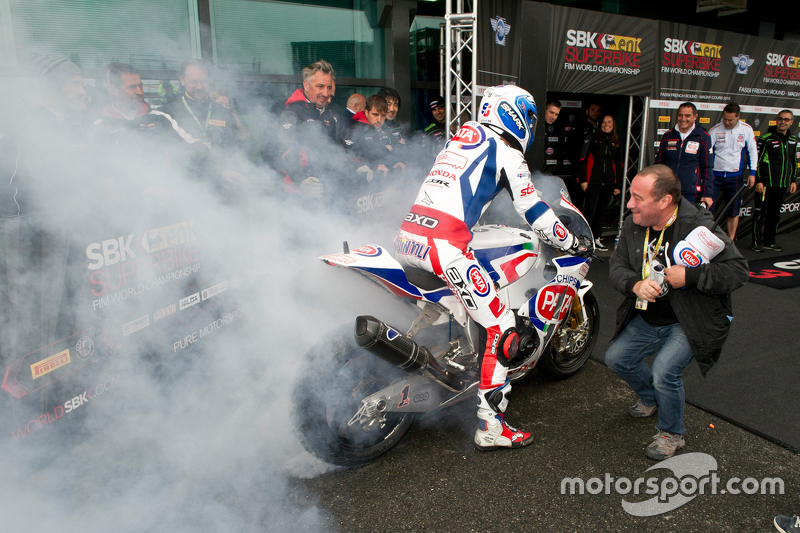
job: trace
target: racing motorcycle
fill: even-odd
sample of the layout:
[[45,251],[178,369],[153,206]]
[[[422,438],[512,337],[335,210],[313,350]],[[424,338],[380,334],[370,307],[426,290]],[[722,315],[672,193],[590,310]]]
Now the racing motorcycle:
[[[374,244],[350,249],[345,241],[343,252],[320,256],[325,263],[357,273],[384,288],[414,309],[416,317],[405,329],[386,324],[374,316],[358,316],[354,321],[328,334],[308,351],[303,367],[315,370],[299,378],[293,392],[293,423],[304,448],[320,459],[331,464],[354,467],[370,462],[392,448],[408,430],[415,417],[429,415],[477,395],[481,360],[477,326],[444,281],[427,271],[402,266],[386,248]],[[475,276],[475,280],[450,279],[466,303],[474,283],[491,277],[502,303],[515,312],[517,330],[520,337],[518,356],[509,364],[508,377],[515,383],[528,375],[535,367],[552,379],[564,379],[578,372],[591,354],[599,328],[599,307],[590,282],[585,279],[592,259],[572,256],[555,249],[533,231],[493,224],[474,227],[470,248],[488,276]],[[533,180],[537,190],[573,234],[591,236],[590,226],[570,201],[559,179],[540,175]]]

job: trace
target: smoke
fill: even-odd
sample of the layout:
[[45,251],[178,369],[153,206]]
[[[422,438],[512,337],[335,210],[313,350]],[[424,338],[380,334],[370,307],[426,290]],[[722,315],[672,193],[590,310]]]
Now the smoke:
[[[319,475],[333,468],[310,456],[300,445],[291,423],[293,385],[298,377],[316,371],[302,356],[330,331],[362,314],[373,314],[391,323],[409,318],[388,295],[349,272],[324,265],[317,256],[341,251],[345,239],[353,247],[371,243],[389,246],[421,183],[430,155],[410,144],[406,149],[407,169],[366,184],[339,162],[347,155],[327,138],[309,139],[322,165],[326,195],[321,201],[283,192],[283,176],[260,159],[261,147],[274,148],[281,125],[269,112],[277,102],[252,99],[244,88],[234,94],[251,142],[236,154],[209,160],[203,146],[180,145],[136,130],[112,142],[94,129],[88,115],[57,116],[41,106],[33,79],[4,79],[0,88],[0,99],[17,104],[0,111],[0,183],[3,213],[0,222],[0,371],[6,378],[0,393],[0,511],[5,529],[39,531],[325,531],[327,518],[294,489],[291,479]],[[224,181],[212,167],[215,160],[240,173],[248,182]],[[197,164],[198,153],[205,154],[208,167]],[[52,366],[32,368],[46,359]]]

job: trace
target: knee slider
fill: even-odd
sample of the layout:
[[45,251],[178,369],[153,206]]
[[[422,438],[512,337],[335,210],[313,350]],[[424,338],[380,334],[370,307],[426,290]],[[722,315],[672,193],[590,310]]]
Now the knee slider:
[[515,328],[512,327],[505,331],[500,337],[496,348],[497,352],[497,359],[500,364],[505,367],[509,366],[511,361],[517,356],[519,349],[519,336]]

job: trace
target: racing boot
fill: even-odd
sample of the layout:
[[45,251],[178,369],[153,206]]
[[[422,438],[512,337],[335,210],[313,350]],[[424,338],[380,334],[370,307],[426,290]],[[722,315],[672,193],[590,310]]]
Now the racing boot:
[[526,432],[522,432],[508,425],[504,419],[504,413],[508,404],[508,395],[511,390],[510,380],[506,380],[504,384],[496,389],[486,390],[479,389],[478,394],[479,401],[478,415],[479,421],[474,440],[476,449],[482,451],[490,451],[499,448],[519,448],[530,444],[533,440],[533,434]]

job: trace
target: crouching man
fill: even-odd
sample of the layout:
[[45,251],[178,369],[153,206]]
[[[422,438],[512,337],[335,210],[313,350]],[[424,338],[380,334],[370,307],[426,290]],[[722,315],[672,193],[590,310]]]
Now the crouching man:
[[[709,212],[700,210],[681,196],[680,183],[670,168],[661,164],[641,169],[631,184],[631,198],[627,205],[632,214],[625,220],[618,245],[610,259],[610,275],[613,286],[627,297],[617,311],[617,329],[605,357],[608,368],[627,382],[638,396],[638,402],[628,410],[632,417],[648,417],[658,412],[657,433],[645,452],[649,458],[660,460],[668,458],[685,445],[683,370],[695,358],[704,376],[718,359],[733,317],[730,293],[745,284],[749,274],[747,262],[722,230],[715,228],[712,233],[713,218]],[[644,358],[654,354],[652,369],[644,363]]]

